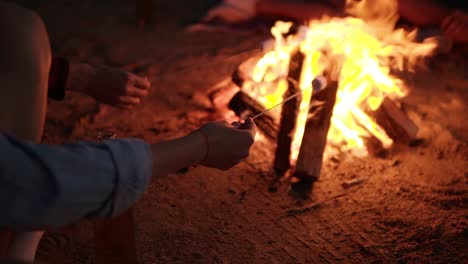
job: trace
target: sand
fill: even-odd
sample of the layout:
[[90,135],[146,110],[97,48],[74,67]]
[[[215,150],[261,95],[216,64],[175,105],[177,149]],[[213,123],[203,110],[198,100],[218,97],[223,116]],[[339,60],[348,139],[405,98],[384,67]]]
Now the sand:
[[[269,192],[268,187],[274,177],[270,170],[274,152],[271,144],[260,141],[255,144],[248,160],[226,172],[200,167],[159,180],[155,179],[135,208],[138,256],[141,263],[466,263],[468,188],[467,152],[468,126],[465,121],[468,75],[466,59],[454,53],[430,59],[430,71],[409,77],[411,93],[404,101],[406,109],[421,129],[422,141],[414,146],[395,146],[385,158],[343,159],[326,161],[321,178],[308,201],[297,201],[288,195],[288,184],[282,184],[276,192]],[[153,83],[149,95],[141,105],[131,111],[122,111],[99,105],[92,99],[83,95],[69,93],[64,102],[50,101],[44,141],[48,143],[60,143],[78,140],[96,140],[98,133],[104,130],[116,131],[118,137],[137,137],[153,142],[183,135],[207,121],[219,119],[220,115],[209,108],[203,94],[213,85],[230,75],[237,65],[256,53],[261,41],[267,38],[264,32],[185,33],[182,24],[203,10],[202,1],[155,0],[155,24],[143,30],[136,28],[132,1],[69,1],[49,0],[45,1],[20,1],[26,6],[37,10],[46,22],[55,54],[64,55],[75,61],[110,65],[148,76]],[[74,226],[73,244],[57,251],[64,257],[59,263],[93,263],[93,244],[90,222],[85,222]],[[285,210],[307,203],[320,201],[344,191],[347,195],[325,203],[311,211],[291,217],[281,218]],[[342,186],[342,182],[364,177],[369,179],[346,190]]]

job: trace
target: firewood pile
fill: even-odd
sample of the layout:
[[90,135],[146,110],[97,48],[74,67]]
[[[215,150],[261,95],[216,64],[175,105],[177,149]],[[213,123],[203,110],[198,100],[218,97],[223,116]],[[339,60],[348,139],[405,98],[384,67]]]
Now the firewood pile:
[[[276,144],[275,158],[273,162],[273,168],[278,175],[284,175],[287,171],[295,180],[293,186],[299,184],[301,189],[310,190],[313,183],[319,179],[323,160],[323,155],[327,142],[327,138],[339,83],[340,66],[338,61],[331,60],[327,69],[325,69],[323,75],[326,79],[327,86],[322,89],[315,89],[311,98],[309,112],[305,126],[304,134],[296,163],[293,169],[290,160],[292,137],[296,129],[296,122],[301,100],[300,96],[286,102],[282,106],[280,118],[276,118],[268,112],[259,117],[255,121],[259,129],[267,139]],[[253,57],[237,67],[232,76],[232,82],[238,87],[223,86],[216,90],[211,92],[209,96],[214,105],[220,106],[219,102],[227,102],[227,106],[241,119],[254,116],[267,110],[261,103],[242,89],[243,83],[250,78],[250,73],[260,57]],[[395,143],[408,144],[416,140],[418,128],[397,103],[386,97],[378,109],[369,113]],[[288,87],[282,98],[286,98],[300,91],[298,85],[305,55],[296,50],[291,57],[287,79]],[[379,155],[383,150],[383,146],[377,138],[366,138],[366,147],[370,155]]]

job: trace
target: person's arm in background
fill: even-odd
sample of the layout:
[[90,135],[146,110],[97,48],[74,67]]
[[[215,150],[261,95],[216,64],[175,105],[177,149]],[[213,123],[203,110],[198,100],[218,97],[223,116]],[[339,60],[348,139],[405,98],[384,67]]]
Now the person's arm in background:
[[151,145],[136,139],[122,139],[105,141],[101,143],[82,142],[70,145],[56,146],[29,143],[9,136],[0,135],[0,213],[0,227],[28,229],[55,227],[61,226],[84,219],[107,218],[115,216],[125,211],[141,196],[150,181],[151,175],[158,178],[187,166],[198,164],[223,169],[232,167],[248,156],[250,148],[254,141],[255,127],[253,121],[249,120],[239,128],[220,122],[210,123],[184,137]]
[[256,15],[270,17],[287,18],[302,21],[307,21],[313,19],[319,19],[326,15],[333,17],[339,17],[344,15],[344,2],[333,0],[335,1],[319,1],[299,2],[271,0],[259,0],[256,4]]
[[466,2],[460,1],[446,1],[424,0],[418,0],[408,1],[398,0],[398,6],[399,12],[401,17],[418,26],[439,26],[443,30],[445,35],[457,43],[466,44],[468,43],[468,15],[466,6],[467,6]]
[[451,10],[437,3],[432,0],[398,0],[398,10],[400,14],[401,18],[405,19],[419,26],[423,26],[434,25],[439,26],[442,22],[451,12]]
[[143,78],[134,74],[115,68],[103,66],[94,66],[84,63],[70,63],[66,58],[53,56],[49,76],[49,87],[48,96],[53,99],[60,100],[64,98],[66,90],[80,92],[88,95],[103,103],[126,109],[139,104],[143,98],[147,95],[151,84],[147,78]]
[[301,2],[272,0],[223,0],[220,4],[208,11],[207,15],[202,19],[205,21],[210,21],[216,19],[220,19],[229,23],[236,23],[246,21],[257,16],[272,19],[290,19],[298,21],[307,21],[311,19],[318,19],[326,15],[329,16],[342,16],[344,13],[344,4],[345,0],[337,0],[319,1]]

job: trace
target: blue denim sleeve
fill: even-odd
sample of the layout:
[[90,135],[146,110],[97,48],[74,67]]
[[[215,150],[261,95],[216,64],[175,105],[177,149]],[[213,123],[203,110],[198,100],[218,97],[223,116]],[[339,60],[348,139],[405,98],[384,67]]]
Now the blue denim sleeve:
[[83,219],[106,218],[120,214],[131,206],[142,194],[149,183],[152,172],[152,155],[149,145],[143,141],[136,139],[121,139],[106,141],[100,143],[80,142],[73,144],[57,146],[30,143],[13,137],[0,134],[0,226],[16,228],[42,228],[62,226]]

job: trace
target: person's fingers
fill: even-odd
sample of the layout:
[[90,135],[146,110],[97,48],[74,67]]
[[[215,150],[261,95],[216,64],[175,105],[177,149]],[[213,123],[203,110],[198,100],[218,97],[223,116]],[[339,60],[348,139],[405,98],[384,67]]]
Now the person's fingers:
[[455,28],[456,27],[455,22],[453,19],[444,29],[445,33],[449,36],[453,36],[453,32]]
[[457,27],[454,28],[452,32],[453,33],[451,33],[454,38],[458,39],[461,34],[462,36],[463,30],[463,26],[459,24],[458,23]]
[[223,121],[217,121],[216,123],[223,126],[228,127],[230,126],[229,123],[225,122],[227,121],[221,120]]
[[468,27],[468,15],[466,14],[461,14],[459,20],[462,27],[462,29],[466,31]]
[[458,32],[462,30],[463,26],[460,20],[454,20],[448,28],[447,32],[451,34],[453,37],[458,35]]
[[231,123],[231,126],[235,127],[233,128],[239,128],[242,124],[240,122],[234,121],[236,122]]
[[464,22],[468,21],[468,14],[463,12],[459,10],[455,11],[454,14],[455,18],[459,19],[461,21],[466,21]]
[[455,16],[451,15],[449,16],[448,16],[443,20],[441,25],[442,29],[446,30],[450,24],[451,24],[454,19],[454,17]]
[[249,118],[245,120],[244,123],[243,122],[239,128],[240,129],[245,129],[247,130],[251,128],[251,127],[255,127],[255,124],[252,118]]
[[239,128],[240,129],[248,131],[252,136],[253,137],[255,137],[256,133],[256,127],[255,123],[252,118],[250,118],[246,120]]
[[129,73],[128,77],[130,82],[136,87],[142,89],[149,89],[151,85],[151,84],[148,78],[144,77],[141,77],[134,74]]
[[134,105],[130,104],[119,103],[115,105],[115,107],[126,110],[132,109]]
[[141,102],[140,98],[136,97],[128,96],[120,96],[119,99],[119,104],[123,104],[136,105],[140,103]]
[[450,24],[444,29],[445,34],[451,38],[455,41],[459,42],[466,43],[468,42],[468,15],[464,13],[460,13],[455,12],[452,16],[453,16],[453,19],[452,19]]
[[148,95],[148,90],[136,88],[136,87],[129,85],[127,85],[126,90],[126,92],[125,90],[127,96],[142,97],[144,97]]

